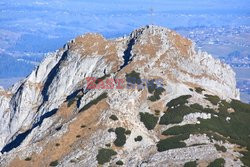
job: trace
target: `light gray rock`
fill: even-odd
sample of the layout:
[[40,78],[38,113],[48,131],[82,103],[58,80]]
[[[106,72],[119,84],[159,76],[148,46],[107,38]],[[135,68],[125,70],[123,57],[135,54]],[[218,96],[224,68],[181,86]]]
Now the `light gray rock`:
[[[97,34],[87,34],[69,42],[61,49],[47,55],[38,67],[23,81],[14,85],[8,93],[0,87],[0,150],[13,141],[20,133],[31,131],[20,145],[10,152],[0,156],[1,163],[7,165],[15,155],[19,155],[43,149],[35,145],[40,141],[52,142],[56,138],[60,138],[68,129],[68,125],[77,117],[77,113],[80,109],[103,93],[107,92],[107,103],[109,108],[102,113],[101,118],[96,124],[103,124],[107,126],[125,126],[133,132],[127,138],[127,144],[119,151],[117,156],[129,166],[160,166],[167,163],[176,166],[181,166],[185,161],[208,158],[212,160],[218,157],[215,148],[210,145],[170,150],[162,153],[156,151],[155,143],[159,140],[158,132],[147,130],[139,118],[139,112],[149,112],[152,105],[143,94],[147,90],[130,90],[126,89],[102,90],[86,90],[86,77],[95,77],[100,78],[109,74],[111,78],[125,78],[125,74],[134,70],[140,73],[140,77],[146,79],[154,79],[159,78],[163,79],[163,87],[166,91],[161,96],[161,101],[164,105],[172,99],[182,95],[190,94],[189,87],[196,86],[204,88],[208,92],[224,99],[231,98],[239,99],[239,91],[236,87],[235,74],[231,68],[205,52],[197,51],[194,44],[190,41],[183,38],[174,32],[166,28],[155,26],[148,26],[135,30],[129,37],[107,40]],[[96,157],[98,149],[108,142],[112,143],[114,137],[107,132],[99,130],[90,135],[88,142],[84,150],[76,149],[59,161],[59,166],[76,166],[69,163],[71,159],[78,159],[78,166],[97,166]],[[80,90],[83,94],[69,120],[64,120],[56,113],[47,118],[51,111],[55,111],[62,108],[68,96]],[[210,119],[212,115],[200,113],[195,113],[185,116],[184,123],[197,123],[197,118]],[[126,50],[130,52],[131,56],[127,66],[120,68],[124,63],[123,55]],[[111,113],[115,113],[119,119],[119,124],[111,123],[109,117]],[[135,143],[133,139],[139,135],[143,136],[143,142]],[[58,132],[54,130],[58,124],[63,124],[63,132]],[[114,159],[111,163],[116,164]]]

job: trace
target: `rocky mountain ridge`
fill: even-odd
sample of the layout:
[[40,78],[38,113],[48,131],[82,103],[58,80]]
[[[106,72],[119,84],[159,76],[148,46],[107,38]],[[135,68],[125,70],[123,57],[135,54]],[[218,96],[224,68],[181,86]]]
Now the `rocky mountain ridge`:
[[[98,34],[87,34],[79,37],[69,42],[62,48],[53,53],[48,54],[42,63],[23,81],[15,85],[8,91],[0,89],[0,130],[1,166],[77,166],[118,165],[122,163],[127,166],[163,166],[167,164],[171,166],[181,166],[190,161],[196,161],[200,166],[208,164],[216,159],[223,157],[226,165],[241,166],[243,154],[234,150],[240,143],[228,142],[223,143],[219,140],[211,139],[206,131],[193,131],[186,137],[179,135],[181,139],[174,138],[172,142],[179,147],[168,147],[163,143],[174,134],[168,135],[165,131],[176,126],[198,125],[205,120],[212,120],[222,108],[228,113],[234,113],[236,109],[234,104],[238,104],[239,92],[236,88],[235,74],[229,66],[220,62],[207,53],[195,50],[195,45],[189,40],[166,28],[155,26],[147,26],[133,31],[130,36],[121,38],[108,40]],[[93,77],[102,79],[124,79],[129,83],[128,77],[136,78],[138,83],[144,89],[87,89],[87,77]],[[161,79],[163,85],[159,88],[155,87],[154,81]],[[227,149],[226,153],[216,150],[215,144]],[[177,109],[181,111],[180,115],[170,114]],[[225,114],[225,120],[230,121],[229,115]],[[143,78],[152,83],[150,87]],[[186,113],[181,113],[185,109]],[[215,134],[220,132],[215,130]]]

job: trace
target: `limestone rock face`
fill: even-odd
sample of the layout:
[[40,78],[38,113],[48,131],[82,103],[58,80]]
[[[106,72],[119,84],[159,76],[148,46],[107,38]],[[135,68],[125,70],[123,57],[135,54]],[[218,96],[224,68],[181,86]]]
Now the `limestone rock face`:
[[[174,124],[161,127],[157,124],[154,130],[148,130],[141,120],[140,113],[153,113],[159,110],[158,117],[162,116],[168,108],[166,104],[173,99],[183,95],[191,95],[189,103],[198,103],[205,107],[218,108],[205,99],[205,94],[217,96],[222,100],[239,99],[239,91],[236,87],[235,74],[231,67],[215,59],[207,53],[196,50],[194,44],[189,40],[182,37],[175,32],[163,27],[153,26],[147,26],[136,30],[127,37],[108,40],[98,34],[87,34],[70,41],[62,48],[53,53],[49,53],[40,65],[25,79],[7,91],[0,89],[0,149],[2,153],[0,158],[2,166],[46,166],[53,161],[62,166],[97,166],[98,162],[96,158],[101,147],[116,150],[116,155],[112,156],[111,160],[103,165],[115,165],[120,158],[126,166],[163,166],[167,164],[175,166],[181,166],[186,162],[198,159],[200,163],[207,163],[221,157],[222,153],[218,152],[211,141],[202,135],[192,137],[206,142],[205,145],[173,149],[163,152],[158,152],[156,144],[162,137],[163,128],[171,128]],[[129,74],[136,74],[144,84],[142,89],[91,89],[87,89],[87,77],[93,77],[105,79],[120,79],[124,81]],[[115,129],[121,127],[132,132],[126,135],[126,143],[121,147],[116,146],[112,143],[117,137],[115,132],[107,132],[111,128]],[[150,97],[154,94],[148,90],[146,85],[148,80],[159,80],[163,89],[158,98],[150,101]],[[197,123],[199,119],[210,119],[211,115],[197,112],[186,116],[180,125]],[[233,146],[227,144],[228,152],[223,154],[227,165],[242,165],[241,160],[233,161],[233,157],[240,157],[240,153],[232,152]],[[114,115],[119,119],[115,121],[108,117]],[[134,141],[137,136],[143,137],[141,141]],[[203,89],[202,93],[195,92],[197,88]],[[191,137],[188,142],[193,142]],[[111,143],[110,147],[104,146]]]

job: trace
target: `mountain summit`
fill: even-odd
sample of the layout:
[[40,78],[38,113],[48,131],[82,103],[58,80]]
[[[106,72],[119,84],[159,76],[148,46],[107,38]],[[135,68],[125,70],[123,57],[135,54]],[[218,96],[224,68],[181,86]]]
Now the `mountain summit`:
[[147,26],[136,30],[126,37],[109,40],[98,34],[87,34],[79,37],[69,42],[62,48],[53,53],[49,53],[40,65],[24,80],[16,84],[9,90],[0,89],[0,153],[0,166],[96,166],[100,165],[109,166],[123,165],[128,166],[181,166],[195,164],[202,166],[217,164],[233,166],[249,165],[250,131],[249,125],[250,119],[250,106],[239,101],[239,91],[236,87],[235,74],[230,66],[222,63],[205,52],[197,51],[193,42],[164,27],[152,26]]

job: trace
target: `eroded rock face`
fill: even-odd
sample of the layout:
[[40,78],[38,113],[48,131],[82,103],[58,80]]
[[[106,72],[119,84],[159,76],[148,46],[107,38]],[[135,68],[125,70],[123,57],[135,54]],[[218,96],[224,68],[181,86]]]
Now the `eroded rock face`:
[[[191,101],[199,102],[202,106],[210,105],[215,108],[212,104],[204,99],[204,93],[216,95],[223,99],[239,99],[239,92],[236,88],[235,74],[231,68],[217,60],[207,53],[195,50],[194,44],[189,40],[166,28],[154,26],[147,26],[134,31],[127,37],[108,40],[97,34],[87,34],[79,37],[69,42],[61,49],[47,55],[43,62],[22,82],[17,84],[8,92],[0,89],[0,148],[5,154],[1,156],[1,166],[46,166],[53,161],[57,160],[59,164],[67,166],[97,166],[96,156],[100,148],[104,148],[110,142],[112,147],[117,153],[116,157],[105,164],[114,165],[120,158],[127,166],[146,165],[162,165],[166,163],[179,166],[188,161],[199,159],[202,164],[222,156],[210,143],[204,146],[173,150],[163,153],[167,156],[171,154],[172,158],[167,161],[160,158],[163,154],[157,151],[156,144],[161,138],[162,127],[156,125],[155,130],[148,130],[140,120],[139,112],[153,113],[159,110],[158,117],[162,115],[167,110],[166,103],[173,99],[182,95],[191,94]],[[144,84],[144,89],[86,89],[87,85],[86,77],[126,79],[126,75],[130,74],[133,70],[141,79],[156,80],[161,78],[163,91],[156,100],[148,100],[152,95]],[[126,143],[121,149],[112,144],[116,137],[115,133],[109,133],[107,129],[121,127],[131,131],[130,135],[126,135]],[[228,153],[226,163],[240,165],[240,161],[231,162],[230,158],[240,156]],[[112,121],[109,117],[113,114],[118,117],[118,121]],[[191,90],[197,88],[204,89],[203,94]],[[208,119],[212,118],[198,113],[192,123],[201,115]],[[134,138],[140,136],[144,139],[139,142],[135,142]],[[32,160],[23,160],[29,156]],[[173,157],[175,154],[181,157]],[[211,157],[206,161],[207,156]]]

